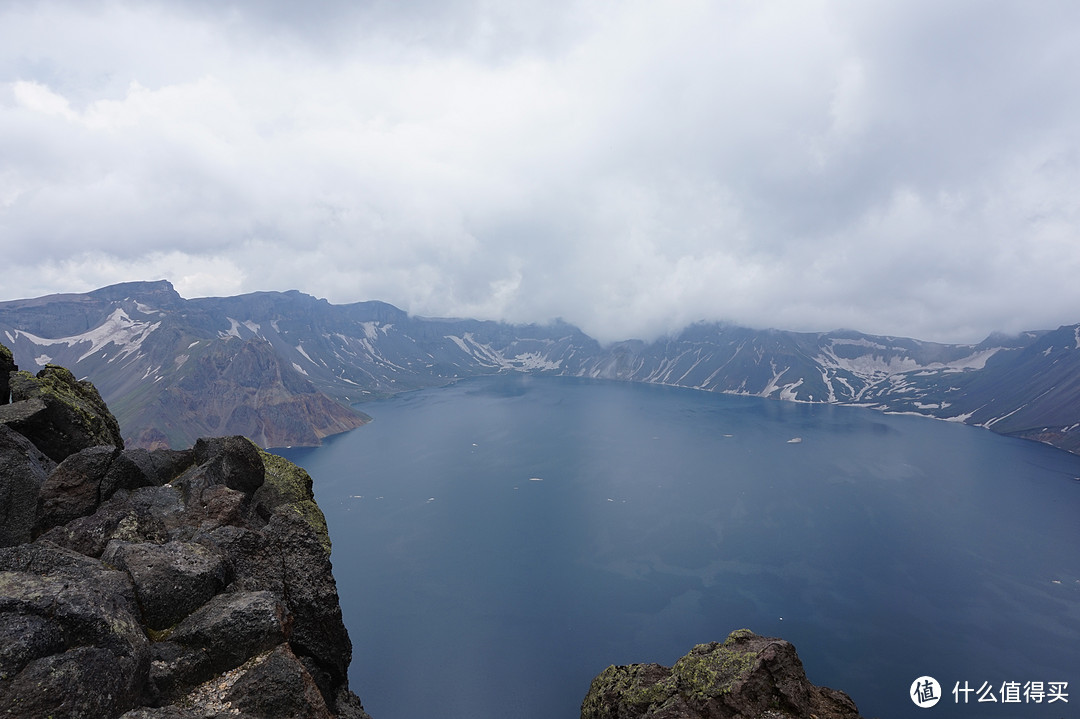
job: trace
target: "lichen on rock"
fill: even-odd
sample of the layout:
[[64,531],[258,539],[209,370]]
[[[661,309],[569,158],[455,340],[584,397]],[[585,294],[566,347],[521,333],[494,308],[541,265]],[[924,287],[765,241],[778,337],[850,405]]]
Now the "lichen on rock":
[[314,500],[312,479],[305,470],[280,456],[259,450],[265,469],[265,483],[254,493],[255,500],[278,511],[294,513],[315,531],[328,556],[332,550],[327,523],[323,513]]
[[641,664],[609,667],[594,680],[582,705],[581,719],[743,719],[751,717],[769,717],[773,719],[812,717],[819,719],[859,719],[858,711],[853,701],[843,692],[810,684],[793,645],[781,639],[758,636],[745,628],[731,633],[725,641],[697,645],[669,669],[656,664]]
[[76,379],[68,369],[54,365],[47,365],[35,375],[22,371],[9,372],[11,403],[0,405],[0,420],[25,436],[54,461],[59,462],[71,454],[85,448],[101,445],[124,447],[118,423],[91,382]]

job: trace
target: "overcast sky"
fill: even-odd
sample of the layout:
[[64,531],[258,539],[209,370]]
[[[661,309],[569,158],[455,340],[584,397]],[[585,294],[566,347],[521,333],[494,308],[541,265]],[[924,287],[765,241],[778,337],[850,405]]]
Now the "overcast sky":
[[854,329],[943,341],[977,341],[992,331],[1050,328],[1080,320],[1080,2],[882,1],[853,0],[580,2],[191,0],[172,2],[0,1],[0,300],[86,290],[121,281],[169,278],[185,298],[293,288],[339,303],[381,298],[415,314],[543,322],[560,316],[601,340],[657,337],[698,319],[801,330]]

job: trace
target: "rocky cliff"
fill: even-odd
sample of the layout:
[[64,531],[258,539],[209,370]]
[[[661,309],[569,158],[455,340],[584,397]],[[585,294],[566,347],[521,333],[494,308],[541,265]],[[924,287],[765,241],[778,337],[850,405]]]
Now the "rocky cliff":
[[24,717],[123,717],[127,719],[204,719],[208,717],[366,718],[359,700],[348,688],[347,673],[352,651],[339,606],[325,521],[313,500],[310,478],[299,467],[263,452],[243,437],[206,439],[185,450],[125,449],[114,419],[92,386],[59,367],[47,366],[36,376],[16,372],[7,348],[0,346],[0,381],[11,379],[0,406],[0,715]]
[[759,636],[744,628],[731,633],[724,642],[698,645],[669,668],[654,664],[611,666],[595,678],[582,705],[581,719],[858,719],[859,713],[853,701],[843,692],[811,684],[806,677],[803,666],[793,646],[782,639]]

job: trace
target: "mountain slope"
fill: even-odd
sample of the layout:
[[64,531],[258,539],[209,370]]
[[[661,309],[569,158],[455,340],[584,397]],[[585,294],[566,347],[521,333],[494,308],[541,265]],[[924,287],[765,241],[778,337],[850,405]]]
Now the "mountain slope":
[[0,303],[0,330],[23,369],[55,364],[71,367],[78,376],[92,378],[119,420],[127,442],[136,447],[187,446],[199,437],[243,434],[266,446],[319,443],[320,438],[360,426],[370,418],[324,395],[296,369],[284,361],[265,340],[222,330],[213,314],[187,304],[167,282],[121,284],[83,295],[56,295],[39,299]]
[[514,325],[480,320],[414,317],[381,301],[338,305],[297,292],[261,292],[226,298],[182,299],[167,281],[119,284],[84,294],[69,294],[0,303],[0,332],[24,368],[58,362],[93,380],[113,408],[128,440],[136,446],[182,446],[202,435],[244,434],[267,446],[317,444],[322,437],[357,426],[368,418],[348,405],[408,390],[443,384],[466,377],[511,370],[654,383],[785,400],[857,405],[977,424],[1005,434],[1039,440],[1080,452],[1080,325],[1007,337],[995,335],[978,344],[945,344],[843,331],[808,333],[750,329],[727,324],[701,323],[652,344],[630,339],[605,348],[570,324]]

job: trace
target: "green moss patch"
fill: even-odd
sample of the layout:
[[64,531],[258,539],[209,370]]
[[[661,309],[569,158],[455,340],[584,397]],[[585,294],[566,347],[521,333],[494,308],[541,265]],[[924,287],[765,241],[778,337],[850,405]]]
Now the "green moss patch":
[[[715,643],[695,646],[693,650],[673,665],[672,672],[679,680],[680,687],[689,695],[699,698],[713,697],[730,692],[737,681],[747,675],[754,667],[758,659],[758,653],[741,647],[738,640],[746,636],[735,632],[722,644]],[[739,630],[748,634],[753,635],[747,630]]]
[[311,476],[303,469],[279,456],[259,450],[265,469],[265,483],[255,492],[255,499],[271,510],[277,512],[290,512],[298,516],[316,531],[327,554],[331,553],[331,543],[324,514],[314,500]]

